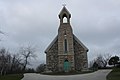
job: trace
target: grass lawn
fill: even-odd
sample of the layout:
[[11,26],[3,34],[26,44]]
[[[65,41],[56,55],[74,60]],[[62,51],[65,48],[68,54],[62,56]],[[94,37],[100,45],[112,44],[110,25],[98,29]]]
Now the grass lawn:
[[23,74],[8,74],[10,75],[0,76],[0,80],[20,80],[24,77]]
[[120,80],[120,68],[114,68],[107,76],[107,80]]

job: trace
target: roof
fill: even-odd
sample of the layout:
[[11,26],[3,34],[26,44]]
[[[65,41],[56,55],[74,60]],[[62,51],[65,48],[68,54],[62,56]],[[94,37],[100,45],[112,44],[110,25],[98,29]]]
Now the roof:
[[[58,35],[57,35],[47,48],[45,51],[45,53],[47,53],[49,49],[53,46],[58,39]],[[76,37],[73,33],[73,38],[83,47],[87,52],[88,50],[88,48]]]
[[76,37],[73,33],[73,38],[83,47],[87,52],[88,50],[88,48]]
[[58,35],[57,35],[47,48],[45,51],[46,54],[48,51],[53,45],[57,40],[58,39]]
[[61,14],[62,16],[65,12],[66,13],[70,16],[68,17],[71,17],[71,14],[70,13],[65,6],[64,6],[60,12],[59,14],[59,18]]
[[70,14],[70,13],[65,6],[64,6],[60,12],[59,15],[63,12],[65,11]]

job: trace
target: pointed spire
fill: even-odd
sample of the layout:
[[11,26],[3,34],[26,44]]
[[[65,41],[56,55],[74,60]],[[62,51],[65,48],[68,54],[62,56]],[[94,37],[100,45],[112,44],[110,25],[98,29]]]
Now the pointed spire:
[[71,14],[70,13],[65,6],[67,5],[63,5],[63,7],[59,14],[59,18],[62,19],[64,17],[71,18]]
[[71,14],[70,13],[65,6],[64,4],[63,7],[58,16],[59,16],[60,22],[60,24],[63,24],[64,22],[63,18],[64,20],[66,18],[67,19],[67,23],[70,23]]

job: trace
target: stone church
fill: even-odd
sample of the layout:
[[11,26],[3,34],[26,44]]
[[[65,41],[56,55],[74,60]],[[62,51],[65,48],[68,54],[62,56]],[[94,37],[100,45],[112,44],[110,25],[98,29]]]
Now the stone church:
[[63,72],[75,71],[79,71],[86,70],[88,67],[88,62],[87,55],[88,49],[73,33],[73,32],[70,22],[71,15],[70,13],[65,6],[64,6],[58,16],[59,16],[60,22],[60,24],[58,30],[58,34],[48,47],[45,51],[46,55],[46,66],[47,70],[55,72],[60,72],[65,71]]

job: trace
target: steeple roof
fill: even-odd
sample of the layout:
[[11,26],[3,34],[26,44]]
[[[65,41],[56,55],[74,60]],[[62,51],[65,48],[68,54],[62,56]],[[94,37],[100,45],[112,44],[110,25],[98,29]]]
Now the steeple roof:
[[64,6],[60,12],[59,15],[65,12],[69,14],[70,14],[70,13],[65,6]]
[[70,12],[69,12],[65,6],[64,6],[60,12],[59,14],[59,18],[63,17],[64,14],[68,15],[66,16],[70,18],[71,16]]

